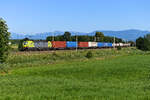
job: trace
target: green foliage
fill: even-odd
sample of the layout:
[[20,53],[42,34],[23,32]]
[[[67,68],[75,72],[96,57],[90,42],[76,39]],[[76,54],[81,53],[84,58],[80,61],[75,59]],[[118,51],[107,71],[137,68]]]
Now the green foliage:
[[86,59],[87,57],[88,59],[93,57],[93,55],[91,51],[88,51],[86,55]]
[[130,43],[132,47],[133,47],[137,44],[133,41],[128,41],[128,43]]
[[11,69],[9,64],[3,63],[1,63],[0,66],[0,73],[8,73],[10,69]]
[[121,50],[122,49],[120,45],[119,47],[118,45],[117,50]]
[[23,44],[24,40],[20,40],[18,46],[18,50],[21,51],[23,50]]
[[139,49],[143,49],[144,39],[145,38],[139,37],[136,41],[136,47]]
[[145,37],[146,39],[150,41],[150,34],[147,34]]
[[10,40],[11,44],[14,45],[18,45],[20,41],[18,38],[18,40],[16,39],[17,40],[13,39],[15,40]]
[[[85,42],[91,41],[92,42],[93,41],[94,42],[96,38],[97,43],[98,42],[109,42],[113,43],[114,39],[113,37],[105,36],[104,35],[102,32],[96,32],[95,36],[82,35],[78,36],[77,37],[78,37],[78,41]],[[64,35],[55,36],[55,41],[76,41],[76,37],[77,36],[71,36],[71,33],[69,32],[65,32]],[[49,36],[45,39],[48,41],[52,41],[53,40],[53,36]],[[124,42],[123,41],[123,40],[119,38],[116,38],[116,43]]]
[[96,32],[95,37],[96,37],[96,41],[99,42],[103,42],[104,40],[104,34],[101,32]]
[[59,55],[55,52],[54,53],[53,51],[52,56],[50,56],[52,60],[56,61],[58,59]]
[[147,35],[143,37],[139,37],[136,41],[136,47],[141,50],[146,51],[150,51],[150,35]]
[[0,19],[0,63],[4,63],[6,60],[8,55],[9,47],[10,49],[9,44],[9,39],[10,33],[8,32],[8,28],[6,23],[1,17]]
[[71,33],[69,32],[65,32],[63,36],[65,41],[71,41]]
[[150,70],[149,71],[150,62],[149,64],[150,55],[135,55],[131,56],[126,56],[114,57],[102,59],[93,59],[82,61],[79,60],[75,61],[68,61],[60,62],[56,64],[42,65],[32,67],[30,66],[27,68],[16,68],[8,74],[1,74],[0,79],[0,96],[0,100],[13,100],[14,98],[17,100],[74,100],[125,100],[149,100],[150,97],[149,94],[150,93],[149,88],[150,78],[149,80]]
[[143,54],[147,54],[149,52],[144,52],[135,48],[134,49],[130,48],[122,48],[122,50],[116,52],[116,50],[110,49],[104,49],[98,50],[100,49],[88,50],[80,50],[77,52],[74,50],[69,50],[55,51],[53,54],[52,51],[41,51],[25,52],[16,52],[10,53],[10,54],[6,63],[7,63],[12,67],[22,67],[37,66],[41,66],[47,64],[55,63],[65,61],[80,60],[84,60],[86,59],[85,55],[86,55],[88,51],[91,51],[93,55],[92,59],[93,58],[102,58],[114,56],[118,56],[131,55]]
[[[14,98],[17,100],[24,100],[28,99],[35,100],[43,100],[51,98],[57,100],[85,100],[83,99],[89,100],[97,98],[99,100],[99,97],[103,97],[104,100],[108,98],[111,100],[111,98],[117,100],[124,99],[126,96],[128,100],[136,100],[135,98],[140,95],[142,97],[149,96],[149,87],[150,86],[146,85],[150,83],[149,76],[150,71],[148,65],[149,67],[150,52],[144,52],[135,48],[123,48],[119,51],[112,49],[105,49],[97,50],[99,49],[89,50],[80,50],[77,52],[74,50],[66,50],[51,52],[53,51],[46,51],[24,52],[11,52],[6,63],[11,67],[11,70],[5,70],[9,73],[1,72],[0,75],[0,94],[1,92],[0,100],[10,99],[11,100]],[[89,51],[92,52],[93,56],[89,61],[85,56]]]

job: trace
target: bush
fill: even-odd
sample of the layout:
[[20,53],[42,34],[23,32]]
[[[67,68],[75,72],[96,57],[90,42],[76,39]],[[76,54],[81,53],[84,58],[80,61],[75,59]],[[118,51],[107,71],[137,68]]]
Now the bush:
[[0,64],[0,72],[8,73],[9,69],[10,71],[10,66],[8,64],[4,63],[2,64]]
[[136,41],[136,47],[141,50],[145,51],[149,51],[150,49],[150,40],[147,36],[149,35],[145,36],[143,39],[143,37],[139,37]]
[[51,59],[55,61],[56,60],[58,59],[59,55],[55,52],[53,52],[51,58]]
[[93,57],[93,55],[91,51],[88,51],[86,55],[86,59],[87,57],[88,59]]
[[117,50],[121,50],[122,49],[120,45],[119,47],[118,45]]

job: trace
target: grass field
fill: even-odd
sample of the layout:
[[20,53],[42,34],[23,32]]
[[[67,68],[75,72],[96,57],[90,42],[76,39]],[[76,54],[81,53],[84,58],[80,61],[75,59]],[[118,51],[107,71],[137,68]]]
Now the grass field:
[[89,51],[87,50],[82,50],[77,53],[74,51],[59,51],[54,53],[50,52],[35,52],[21,53],[19,52],[15,53],[11,53],[11,54],[8,60],[8,65],[11,67],[8,74],[4,73],[1,73],[0,78],[0,100],[149,100],[150,98],[150,57],[149,52],[144,52],[137,50],[133,48],[127,48],[129,49],[124,49],[120,51],[112,50],[92,50],[93,58],[89,59],[85,58],[85,54]]

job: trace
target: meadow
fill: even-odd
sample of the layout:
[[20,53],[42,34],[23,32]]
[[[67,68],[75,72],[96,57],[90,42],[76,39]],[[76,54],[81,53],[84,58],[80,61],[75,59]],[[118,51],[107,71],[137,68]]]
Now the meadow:
[[[11,52],[7,61],[8,73],[1,72],[0,77],[0,100],[149,100],[150,98],[150,56],[150,52],[145,52],[138,50],[134,48],[125,48],[121,50],[106,49],[94,50],[80,50],[77,52],[72,50],[62,51],[46,51],[38,52],[40,51],[32,52]],[[89,59],[85,57],[88,51],[92,51],[93,57]]]

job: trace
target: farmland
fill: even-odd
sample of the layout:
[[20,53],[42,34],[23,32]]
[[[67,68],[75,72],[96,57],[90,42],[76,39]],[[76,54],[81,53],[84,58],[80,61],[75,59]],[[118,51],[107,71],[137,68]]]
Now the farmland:
[[[1,72],[0,77],[0,100],[10,100],[14,99],[19,100],[107,100],[135,100],[140,99],[149,100],[150,88],[150,53],[141,51],[134,48],[125,48],[121,50],[105,49],[97,50],[80,50],[77,52],[72,50],[64,51],[46,51],[38,52],[40,51],[32,52],[21,52],[15,51],[11,52],[7,61],[7,67],[8,73]],[[88,60],[85,56],[88,51],[92,51],[93,57]]]

